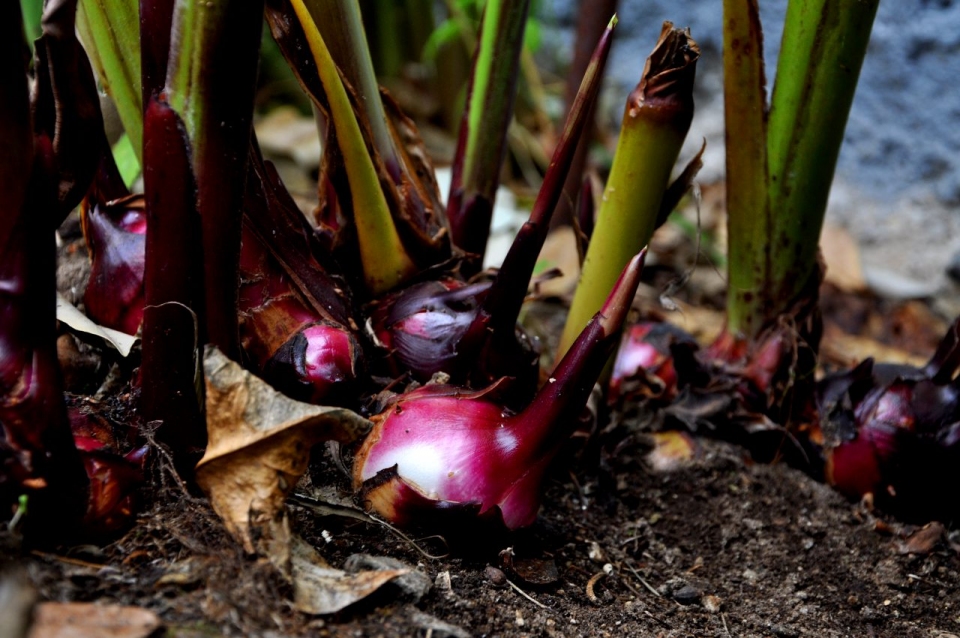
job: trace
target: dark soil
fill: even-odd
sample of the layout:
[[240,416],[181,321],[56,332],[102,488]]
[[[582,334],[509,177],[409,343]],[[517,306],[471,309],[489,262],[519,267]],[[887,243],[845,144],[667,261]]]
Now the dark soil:
[[[333,617],[313,618],[291,610],[289,587],[265,561],[244,556],[202,500],[188,496],[169,480],[159,501],[122,540],[102,549],[84,547],[6,557],[25,566],[42,599],[135,604],[159,613],[171,636],[243,635],[435,636],[949,636],[960,630],[960,568],[954,536],[934,527],[925,534],[848,502],[827,487],[784,465],[758,465],[744,460],[741,449],[706,440],[701,457],[670,472],[653,473],[642,460],[639,447],[621,452],[608,468],[551,481],[541,516],[533,529],[478,547],[462,546],[445,558],[427,558],[414,545],[377,525],[339,517],[317,518],[304,508],[292,507],[294,527],[338,567],[354,554],[393,557],[412,567],[433,585],[426,594],[392,584]],[[442,554],[444,546],[435,538],[418,541],[421,549]],[[331,468],[322,475],[346,486]]]

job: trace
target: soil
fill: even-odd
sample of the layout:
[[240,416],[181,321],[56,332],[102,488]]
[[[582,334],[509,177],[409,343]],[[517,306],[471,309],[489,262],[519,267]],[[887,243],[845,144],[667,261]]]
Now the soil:
[[[652,471],[642,459],[642,446],[624,450],[603,470],[577,472],[551,480],[541,515],[534,528],[480,548],[461,547],[446,557],[425,557],[412,543],[379,526],[346,518],[320,517],[294,506],[293,526],[334,565],[343,565],[354,554],[392,557],[413,568],[431,589],[391,584],[333,617],[310,617],[291,610],[289,587],[266,562],[243,555],[202,499],[188,496],[172,485],[124,538],[103,548],[82,547],[4,557],[21,563],[44,600],[134,604],[154,611],[165,621],[168,636],[665,636],[854,636],[947,637],[960,630],[960,568],[955,535],[935,525],[921,532],[849,502],[825,486],[784,465],[759,465],[745,460],[742,450],[721,442],[703,441],[701,457],[672,471]],[[434,537],[416,542],[422,550],[440,554],[445,547]],[[346,489],[346,481],[330,468],[322,475]]]

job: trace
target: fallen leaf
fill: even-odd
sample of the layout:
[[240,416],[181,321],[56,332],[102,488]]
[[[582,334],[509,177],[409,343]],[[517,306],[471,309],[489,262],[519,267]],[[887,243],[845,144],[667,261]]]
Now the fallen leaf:
[[433,584],[431,580],[426,574],[411,567],[398,559],[386,556],[377,556],[365,554],[353,554],[345,561],[344,566],[350,574],[366,570],[406,570],[405,574],[398,576],[393,584],[402,591],[408,601],[416,603],[428,594]]
[[559,571],[554,560],[549,558],[514,558],[512,562],[512,571],[523,581],[528,584],[535,585],[544,585],[551,584],[559,580]]
[[933,551],[945,536],[945,529],[942,523],[934,521],[926,525],[912,534],[903,541],[898,544],[898,550],[900,554],[911,554],[926,555]]
[[825,281],[831,283],[841,290],[847,292],[861,292],[866,290],[867,286],[861,264],[859,248],[856,241],[850,233],[844,228],[825,222],[822,229],[820,241],[820,249],[826,267]]
[[263,151],[273,154],[290,156],[301,168],[314,169],[320,164],[321,144],[316,122],[313,118],[300,114],[293,106],[282,106],[273,110],[255,124],[256,135]]
[[691,334],[701,344],[711,343],[718,337],[726,323],[724,312],[708,308],[689,305],[677,299],[672,299],[676,308],[664,313],[666,320]]
[[311,447],[321,441],[334,440],[344,443],[354,442],[369,430],[370,422],[347,409],[318,406],[296,401],[278,392],[256,376],[244,370],[212,346],[206,346],[204,358],[208,444],[205,455],[197,465],[197,482],[208,496],[229,531],[249,553],[259,552],[266,556],[285,574],[289,574],[291,537],[284,502],[307,467]]
[[394,579],[410,573],[411,569],[381,569],[361,571],[352,574],[329,566],[313,547],[298,537],[293,537],[290,550],[292,582],[294,589],[294,608],[304,613],[319,615],[334,613],[372,594],[382,586]]
[[56,312],[57,320],[65,324],[76,331],[98,337],[113,347],[124,357],[128,356],[138,337],[105,327],[94,322],[74,306],[58,292],[56,303]]
[[580,276],[580,268],[579,259],[576,247],[577,241],[574,231],[570,226],[561,226],[553,231],[548,235],[538,258],[538,269],[558,268],[562,275],[540,284],[538,291],[541,295],[563,297],[572,293]]
[[154,633],[161,625],[160,619],[152,612],[142,608],[130,606],[102,605],[91,603],[68,603],[46,602],[36,606],[34,610],[34,622],[27,637],[33,638],[144,638]]
[[702,452],[700,446],[695,439],[685,432],[676,431],[655,432],[647,436],[653,441],[653,449],[646,455],[645,459],[652,469],[657,472],[669,472],[679,469],[685,464],[700,456]]
[[926,364],[929,357],[914,354],[903,349],[886,345],[870,337],[848,334],[831,323],[825,324],[820,347],[820,358],[822,362],[829,362],[842,367],[850,367],[868,357],[887,363],[906,364],[921,367]]

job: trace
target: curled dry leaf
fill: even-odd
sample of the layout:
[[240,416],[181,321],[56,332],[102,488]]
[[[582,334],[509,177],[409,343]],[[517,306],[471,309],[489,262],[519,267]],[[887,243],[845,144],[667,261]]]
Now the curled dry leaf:
[[355,573],[350,573],[330,567],[319,555],[314,548],[300,538],[294,538],[291,547],[291,561],[294,592],[294,607],[299,611],[310,614],[327,614],[334,613],[368,596],[388,582],[411,572],[409,568],[394,568],[366,570]]
[[101,338],[106,343],[113,347],[124,357],[128,356],[136,341],[137,337],[97,324],[81,312],[58,292],[56,303],[56,315],[58,320],[67,325],[73,330]]
[[307,468],[310,447],[321,441],[332,440],[347,443],[354,441],[368,431],[370,423],[352,411],[313,405],[293,400],[278,392],[228,358],[213,346],[207,346],[204,357],[204,372],[206,380],[206,414],[209,442],[204,456],[197,465],[197,480],[232,535],[243,544],[245,551],[263,553],[285,573],[289,573],[291,536],[283,502]]
[[911,534],[902,541],[897,544],[897,549],[900,554],[908,554],[927,555],[934,551],[942,541],[946,539],[946,530],[943,524],[933,521]]

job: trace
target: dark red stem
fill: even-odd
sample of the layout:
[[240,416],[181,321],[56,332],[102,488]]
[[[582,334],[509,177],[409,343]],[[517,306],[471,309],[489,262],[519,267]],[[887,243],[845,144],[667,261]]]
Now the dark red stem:
[[562,423],[573,424],[576,416],[583,407],[619,340],[620,331],[629,311],[638,286],[646,252],[646,248],[627,264],[600,312],[595,315],[564,356],[546,383],[539,391],[529,406],[514,418],[528,431],[517,436],[521,439],[539,440],[543,442],[540,449],[532,458],[538,458],[565,439],[567,429],[559,428],[548,436],[539,436],[529,431],[553,428]]
[[190,151],[183,125],[175,111],[164,102],[153,99],[148,103],[144,119],[144,180],[147,221],[145,278],[145,306],[142,332],[141,411],[146,421],[162,420],[158,436],[179,452],[203,448],[206,438],[195,378],[199,353],[199,318],[202,305],[202,271],[200,265],[200,221],[196,208],[196,189],[194,185]]

